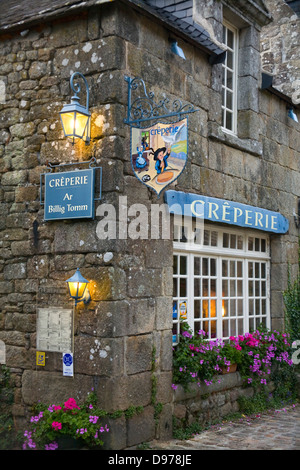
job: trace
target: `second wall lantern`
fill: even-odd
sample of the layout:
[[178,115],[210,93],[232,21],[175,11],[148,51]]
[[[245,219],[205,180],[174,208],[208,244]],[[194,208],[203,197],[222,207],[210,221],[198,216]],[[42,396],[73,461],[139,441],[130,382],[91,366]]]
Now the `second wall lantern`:
[[[59,114],[61,119],[64,135],[71,138],[74,145],[76,137],[84,140],[87,146],[90,142],[91,120],[91,115],[89,111],[89,87],[86,79],[79,71],[72,74],[70,81],[71,90],[76,94],[71,99],[71,103],[65,105]],[[76,95],[81,91],[80,84],[74,82],[75,76],[79,76],[83,80],[86,87],[86,106],[81,105],[79,102],[79,97]]]
[[79,268],[78,267],[74,275],[65,282],[68,284],[69,296],[75,300],[75,307],[79,302],[83,301],[85,305],[86,304],[91,300],[90,294],[87,285],[90,282],[82,276],[79,270]]

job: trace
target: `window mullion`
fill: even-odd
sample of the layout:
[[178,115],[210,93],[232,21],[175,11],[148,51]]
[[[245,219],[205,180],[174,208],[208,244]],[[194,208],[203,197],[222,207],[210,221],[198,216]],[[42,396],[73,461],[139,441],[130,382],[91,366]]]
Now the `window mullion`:
[[223,327],[222,308],[222,296],[223,298],[222,291],[222,258],[218,256],[217,261],[217,337],[222,339],[223,335]]
[[187,307],[187,318],[189,326],[192,327],[193,333],[195,329],[194,324],[194,255],[191,253],[189,253],[187,259],[188,263],[188,267],[187,271],[188,275],[187,284],[187,292],[188,296]]
[[243,304],[244,312],[244,329],[243,333],[249,332],[249,296],[248,281],[248,277],[249,267],[248,266],[249,260],[245,258],[243,272],[244,293],[244,306]]

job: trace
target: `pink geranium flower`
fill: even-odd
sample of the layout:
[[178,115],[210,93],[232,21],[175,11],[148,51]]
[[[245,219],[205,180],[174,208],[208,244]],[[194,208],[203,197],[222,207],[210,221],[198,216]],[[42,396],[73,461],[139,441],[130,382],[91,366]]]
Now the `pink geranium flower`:
[[60,430],[62,428],[62,424],[59,422],[54,421],[52,424],[52,428],[56,431]]

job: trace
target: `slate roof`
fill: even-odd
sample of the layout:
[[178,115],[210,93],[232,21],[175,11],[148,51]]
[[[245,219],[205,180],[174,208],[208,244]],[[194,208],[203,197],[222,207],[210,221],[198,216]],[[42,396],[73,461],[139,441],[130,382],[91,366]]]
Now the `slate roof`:
[[[210,57],[210,63],[217,63],[222,62],[225,58],[225,52],[210,36],[208,32],[200,25],[193,21],[193,0],[118,0],[128,5],[128,4],[148,15],[156,20],[175,33],[180,35],[185,39],[192,42],[206,52]],[[11,32],[15,30],[21,30],[48,20],[51,20],[78,13],[91,7],[103,3],[116,0],[0,0],[0,34],[6,32]],[[224,3],[231,4],[238,7],[249,14],[255,16],[258,20],[263,22],[267,20],[269,13],[265,7],[264,0],[223,0]],[[291,4],[295,1],[299,3],[300,0],[290,0]]]
[[[46,21],[77,13],[84,10],[101,3],[105,3],[106,0],[0,0],[0,33],[10,32],[18,30],[26,29],[31,26]],[[192,15],[193,0],[120,0],[124,3],[130,4],[134,7],[139,9],[151,16],[156,18],[157,22],[161,22],[167,27],[177,33],[181,33],[187,39],[191,40],[211,56],[213,62],[217,62],[224,59],[224,51],[216,44],[211,39],[208,33],[199,25],[193,22]]]
[[286,3],[290,6],[299,17],[300,15],[300,0],[285,0]]
[[149,13],[156,18],[158,22],[162,22],[167,27],[176,33],[180,33],[187,39],[192,41],[210,55],[212,63],[216,63],[224,60],[225,56],[224,50],[218,46],[215,42],[211,40],[209,33],[202,27],[193,21],[192,12],[193,0],[122,0],[137,6],[138,7]]

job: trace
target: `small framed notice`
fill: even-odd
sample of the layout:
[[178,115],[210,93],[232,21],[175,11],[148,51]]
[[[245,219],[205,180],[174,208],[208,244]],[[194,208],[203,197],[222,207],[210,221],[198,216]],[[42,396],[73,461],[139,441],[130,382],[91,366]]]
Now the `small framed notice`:
[[50,307],[46,308],[37,308],[37,350],[41,351],[66,352],[71,353],[73,349],[73,309],[66,309],[58,307]]

